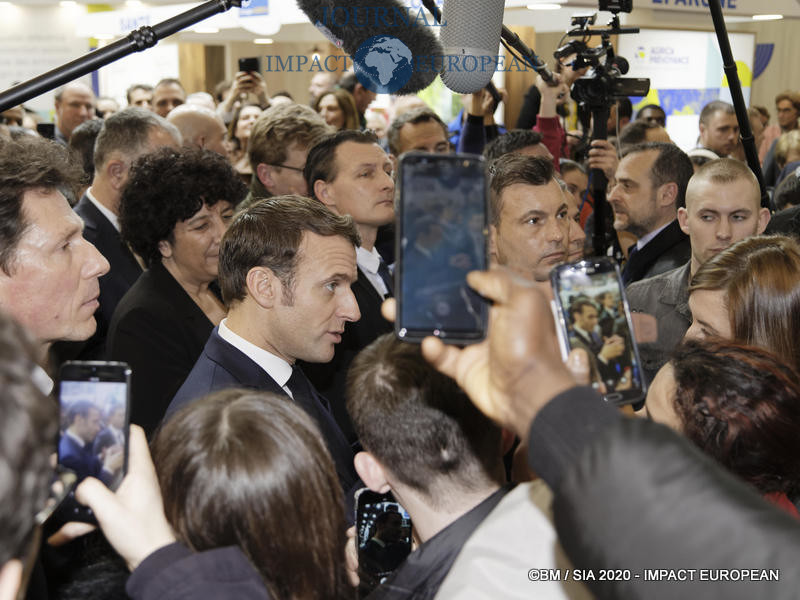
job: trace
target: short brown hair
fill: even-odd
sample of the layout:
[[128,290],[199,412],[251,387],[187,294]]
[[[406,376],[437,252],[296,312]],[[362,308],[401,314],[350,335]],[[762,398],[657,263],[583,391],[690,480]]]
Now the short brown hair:
[[776,105],[783,100],[787,100],[791,102],[795,110],[800,114],[800,93],[789,90],[786,90],[776,95],[775,100]]
[[219,282],[224,302],[229,306],[245,298],[247,293],[246,275],[253,267],[267,267],[282,281],[286,302],[291,305],[295,270],[300,259],[299,249],[305,232],[309,231],[322,236],[341,236],[357,247],[361,245],[359,233],[351,217],[336,215],[319,202],[302,196],[286,195],[260,200],[238,214],[222,239],[219,258]]
[[197,552],[233,545],[238,546],[262,576],[272,598],[340,598],[346,596],[348,588],[344,566],[345,521],[342,493],[333,462],[317,427],[303,410],[288,400],[268,393],[237,389],[229,389],[206,396],[176,413],[159,431],[153,443],[153,458],[163,496],[165,513],[179,540]]
[[[347,376],[347,408],[359,438],[365,449],[372,454],[403,483],[423,494],[435,506],[447,506],[450,497],[465,489],[471,489],[494,480],[494,470],[501,457],[500,429],[479,411],[453,380],[437,371],[422,358],[419,346],[401,342],[391,334],[384,334],[355,356]],[[448,493],[443,493],[443,487],[448,487]]]
[[12,275],[17,245],[29,226],[22,208],[25,193],[32,190],[56,190],[69,193],[75,189],[82,175],[82,167],[78,164],[64,147],[54,142],[37,137],[25,136],[15,141],[7,141],[0,144],[0,267],[6,275]]
[[338,168],[336,157],[338,147],[347,142],[353,142],[361,144],[379,144],[379,140],[373,132],[349,129],[345,129],[321,138],[309,151],[303,174],[311,197],[315,199],[314,185],[317,180],[321,180],[325,182],[332,182],[338,176]]
[[555,179],[555,171],[552,159],[544,157],[524,155],[514,153],[510,153],[501,156],[490,165],[491,176],[490,187],[490,199],[491,221],[495,226],[499,225],[502,203],[501,198],[503,190],[515,184],[524,184],[536,186],[543,186]]
[[248,145],[248,156],[254,174],[259,164],[279,165],[285,162],[289,146],[295,144],[304,148],[312,146],[323,136],[332,131],[319,114],[309,107],[293,103],[281,103],[267,109],[261,113],[253,126]]
[[800,330],[800,243],[791,237],[774,235],[750,237],[740,241],[714,256],[701,266],[691,279],[689,293],[699,290],[715,290],[724,291],[727,299],[727,310],[734,339],[743,343],[765,348],[782,357],[796,369],[800,370],[800,346],[797,342],[797,335]]

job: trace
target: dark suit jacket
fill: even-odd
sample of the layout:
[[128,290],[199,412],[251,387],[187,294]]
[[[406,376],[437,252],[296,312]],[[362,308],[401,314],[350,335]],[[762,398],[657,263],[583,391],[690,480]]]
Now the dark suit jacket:
[[97,329],[94,335],[84,342],[58,343],[54,351],[59,363],[69,359],[92,360],[103,360],[107,359],[106,344],[108,328],[116,306],[142,273],[142,269],[127,246],[122,240],[119,233],[110,222],[84,194],[74,208],[85,224],[84,237],[95,246],[110,264],[110,271],[99,279],[100,291],[100,306],[94,314],[97,324]]
[[162,264],[158,263],[141,275],[119,304],[113,316],[109,330],[108,343],[109,359],[128,362],[132,369],[131,402],[131,422],[142,426],[150,436],[161,420],[172,398],[196,362],[213,328],[213,324]]
[[89,476],[95,477],[102,480],[108,485],[111,479],[111,474],[103,470],[103,464],[87,447],[81,446],[71,437],[65,433],[61,437],[58,448],[58,459],[59,463],[75,472],[79,481]]
[[676,218],[654,238],[630,257],[622,272],[622,278],[626,285],[673,269],[685,264],[691,258],[691,248],[688,236],[681,230]]
[[[211,392],[232,387],[241,387],[270,392],[287,397],[286,391],[273,380],[266,371],[241,351],[224,340],[214,328],[199,358],[167,409],[165,419],[184,406]],[[313,389],[314,399],[309,403],[298,401],[298,405],[315,420],[320,429],[329,451],[333,458],[340,481],[344,490],[350,490],[358,479],[355,473],[353,463],[353,454],[344,436],[330,412],[327,401]]]
[[330,400],[334,417],[350,443],[354,443],[357,439],[345,405],[346,393],[346,375],[352,361],[358,353],[378,337],[393,330],[393,325],[382,317],[380,310],[383,299],[359,267],[357,279],[351,286],[362,316],[359,321],[347,323],[340,343],[336,345],[333,359],[327,363],[309,363],[301,362],[302,370],[320,393]]

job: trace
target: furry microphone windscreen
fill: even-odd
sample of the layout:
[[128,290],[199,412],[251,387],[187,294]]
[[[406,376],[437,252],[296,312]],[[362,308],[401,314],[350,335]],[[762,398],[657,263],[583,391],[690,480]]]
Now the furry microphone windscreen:
[[376,36],[395,37],[407,47],[414,59],[404,61],[411,65],[412,70],[408,79],[399,89],[390,91],[396,94],[410,94],[423,90],[434,81],[442,65],[442,47],[434,32],[435,21],[431,15],[422,13],[422,8],[404,5],[395,0],[298,0],[298,6],[327,38],[357,60],[363,44]]

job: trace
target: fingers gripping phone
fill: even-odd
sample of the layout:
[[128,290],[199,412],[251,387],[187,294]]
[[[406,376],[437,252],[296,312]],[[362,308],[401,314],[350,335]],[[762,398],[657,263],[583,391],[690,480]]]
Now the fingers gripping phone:
[[638,351],[632,332],[631,317],[618,266],[615,261],[607,258],[594,258],[555,267],[551,273],[551,281],[554,294],[554,310],[561,349],[565,360],[571,349],[583,348],[589,356],[593,385],[603,393],[606,401],[616,404],[633,404],[643,399],[646,391]]
[[399,217],[396,244],[395,289],[399,290],[395,333],[402,340],[418,342],[430,334],[450,343],[465,344],[478,342],[485,338],[488,321],[488,302],[467,286],[466,275],[470,270],[486,270],[488,225],[487,186],[484,160],[474,155],[412,153],[401,157],[399,164],[397,209]]
[[365,597],[373,589],[385,581],[392,572],[398,568],[411,551],[411,519],[407,512],[394,498],[391,493],[381,494],[372,491],[367,488],[361,488],[356,494],[356,538],[359,566],[359,597]]
[[[127,471],[130,379],[131,371],[127,363],[92,361],[69,361],[60,368],[59,380],[60,430],[58,448],[58,464],[76,473],[78,483],[88,476],[97,478],[113,490],[117,488]],[[62,518],[94,522],[91,510],[78,504],[73,496],[65,504],[67,514],[62,513]]]

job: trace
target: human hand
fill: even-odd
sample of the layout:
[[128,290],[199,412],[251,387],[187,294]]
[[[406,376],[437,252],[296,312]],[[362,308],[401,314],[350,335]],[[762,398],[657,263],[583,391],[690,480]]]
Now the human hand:
[[619,160],[617,156],[617,150],[611,143],[606,140],[593,140],[588,154],[588,167],[602,170],[609,182],[614,179]]
[[124,458],[123,448],[118,444],[116,445],[110,446],[104,450],[103,464],[103,468],[112,474],[117,472],[122,467]]
[[358,573],[358,565],[359,567],[356,539],[356,530],[355,526],[351,526],[346,532],[347,539],[345,546],[345,566],[348,578],[353,587],[358,587],[360,580]]
[[616,358],[617,358],[623,354],[625,350],[625,341],[620,335],[613,335],[612,336],[605,338],[603,347],[598,354],[598,356],[607,362]]
[[86,478],[77,488],[75,494],[78,501],[90,507],[109,542],[125,560],[130,570],[134,570],[143,559],[158,549],[175,541],[175,537],[164,513],[163,504],[156,474],[149,452],[144,432],[140,427],[131,424],[129,440],[129,459],[128,472],[117,491],[113,492],[95,478]]

